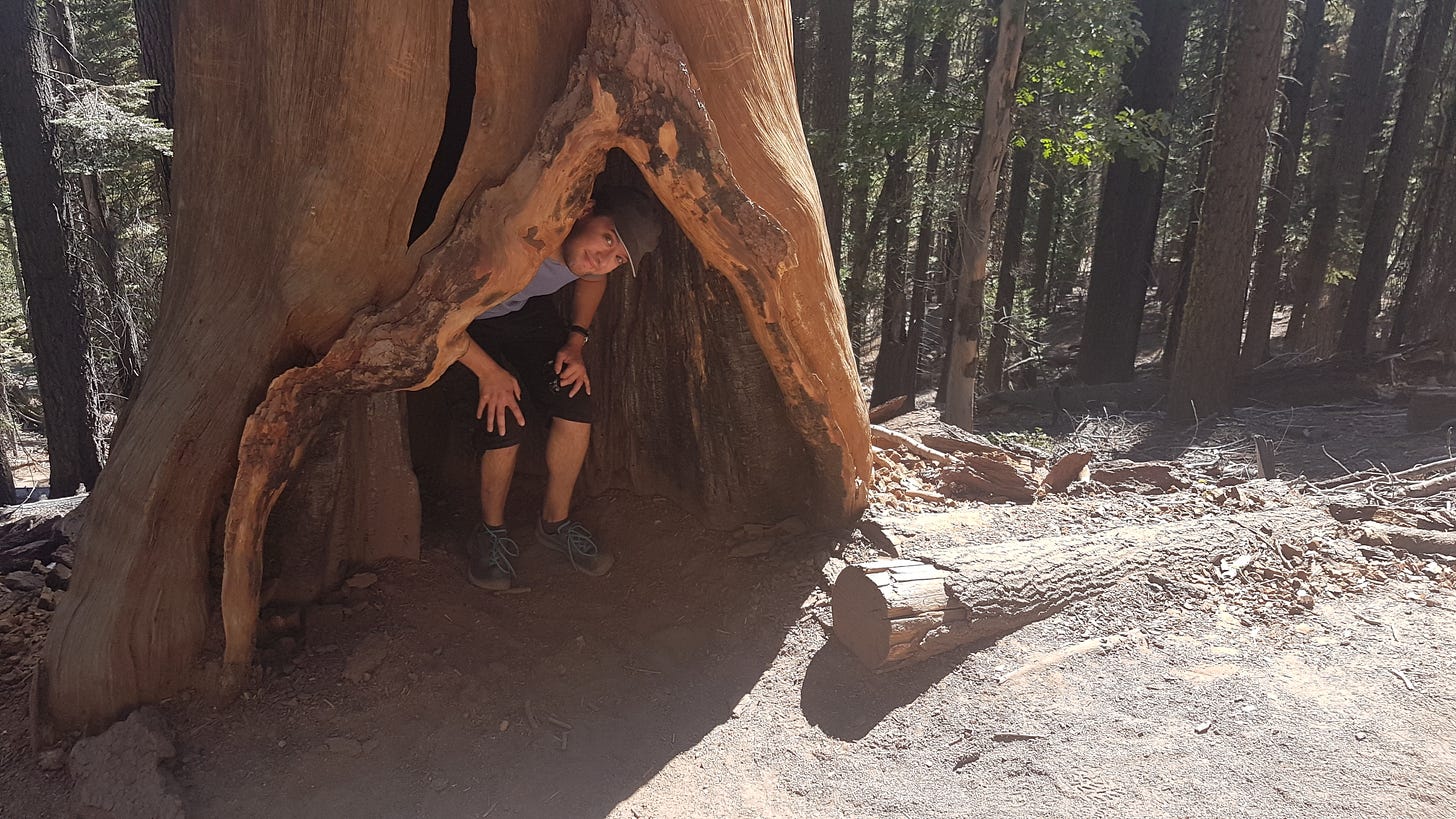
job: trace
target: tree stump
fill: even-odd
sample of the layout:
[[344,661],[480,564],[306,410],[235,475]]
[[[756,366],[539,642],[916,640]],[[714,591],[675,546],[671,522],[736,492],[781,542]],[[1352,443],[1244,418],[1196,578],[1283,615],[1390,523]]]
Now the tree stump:
[[1321,509],[1292,507],[1225,517],[1178,521],[1154,526],[1124,527],[1107,531],[986,545],[960,545],[957,529],[936,529],[932,523],[899,547],[907,559],[871,561],[847,566],[836,580],[831,597],[835,635],[868,667],[879,672],[917,662],[960,646],[992,641],[1056,612],[1074,602],[1098,595],[1137,573],[1206,565],[1214,555],[1267,551],[1269,539],[1304,540],[1333,528],[1335,521]]

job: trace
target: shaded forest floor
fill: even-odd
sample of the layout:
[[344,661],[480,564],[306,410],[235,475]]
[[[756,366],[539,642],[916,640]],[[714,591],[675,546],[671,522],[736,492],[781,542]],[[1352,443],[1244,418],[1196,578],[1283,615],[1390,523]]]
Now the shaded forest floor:
[[[881,554],[864,531],[785,533],[773,550],[752,548],[759,532],[712,532],[666,500],[615,494],[591,499],[582,514],[619,553],[618,567],[605,579],[580,577],[537,547],[521,559],[530,592],[492,596],[466,584],[460,545],[471,522],[464,503],[435,503],[422,561],[378,567],[303,614],[303,630],[267,650],[264,682],[243,700],[219,710],[193,692],[162,705],[178,754],[167,765],[189,815],[239,817],[511,817],[1432,816],[1456,816],[1456,615],[1456,562],[1309,545],[1310,605],[1295,604],[1290,589],[1249,577],[1221,584],[1200,570],[1159,585],[1136,579],[984,647],[881,675],[867,674],[829,634],[828,580],[842,563]],[[1076,412],[1017,407],[984,418],[997,436],[1054,450],[1093,448],[1100,458],[1172,458],[1209,479],[1171,494],[1082,493],[1021,505],[953,499],[940,507],[967,541],[994,542],[1228,513],[1252,501],[1219,491],[1217,475],[1240,481],[1253,474],[1252,432],[1274,441],[1280,473],[1319,479],[1380,463],[1394,470],[1448,456],[1444,433],[1406,434],[1400,407],[1378,397],[1316,407],[1250,406],[1233,419],[1173,431],[1143,410]],[[68,775],[40,770],[26,740],[24,687],[12,684],[0,699],[0,816],[66,816]],[[1072,643],[1115,634],[1128,639],[1004,684],[1005,673]],[[933,409],[891,421],[903,431],[935,426]],[[868,518],[889,528],[909,510],[879,505]],[[534,500],[528,483],[515,499],[523,528]]]

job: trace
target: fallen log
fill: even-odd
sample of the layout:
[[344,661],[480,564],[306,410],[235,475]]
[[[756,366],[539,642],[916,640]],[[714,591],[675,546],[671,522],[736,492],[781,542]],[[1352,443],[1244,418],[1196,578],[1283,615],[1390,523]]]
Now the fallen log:
[[868,409],[869,422],[873,424],[881,424],[898,416],[915,409],[910,396],[900,396]]
[[923,459],[943,464],[950,464],[955,462],[951,456],[920,443],[903,434],[878,425],[871,425],[871,439],[873,444],[885,448],[896,448],[903,449]]
[[965,486],[982,493],[1007,498],[1014,501],[1028,503],[1035,499],[1038,485],[1014,466],[997,460],[968,455],[963,457],[957,467],[944,469],[938,474],[942,480]]
[[837,577],[831,596],[834,634],[870,669],[887,670],[932,657],[956,647],[995,640],[1078,601],[1100,594],[1133,574],[1208,565],[1212,556],[1268,551],[1268,539],[1299,542],[1334,531],[1335,523],[1322,509],[1289,507],[1243,514],[990,545],[964,545],[962,532],[945,513],[920,517],[897,526],[897,531],[909,536],[899,544],[903,559],[870,561],[847,566]]
[[1456,532],[1419,529],[1411,527],[1389,525],[1371,522],[1363,524],[1358,539],[1363,545],[1402,549],[1413,554],[1429,555],[1433,554],[1456,556]]
[[1093,457],[1092,452],[1071,452],[1053,464],[1041,482],[1042,490],[1049,493],[1059,493],[1064,491],[1073,483],[1091,476],[1087,469]]
[[1189,488],[1190,484],[1175,474],[1173,464],[1165,462],[1146,462],[1104,466],[1091,471],[1090,480],[1109,486],[1134,488],[1143,487],[1155,488],[1164,491]]

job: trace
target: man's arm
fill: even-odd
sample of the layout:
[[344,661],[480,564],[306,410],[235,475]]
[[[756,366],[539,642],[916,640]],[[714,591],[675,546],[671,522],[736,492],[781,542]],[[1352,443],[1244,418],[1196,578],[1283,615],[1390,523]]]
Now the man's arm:
[[[570,332],[566,341],[553,362],[561,385],[565,387],[571,387],[569,395],[574,396],[579,389],[584,389],[590,394],[590,384],[582,354],[586,339],[580,333]],[[607,288],[605,277],[597,279],[580,279],[575,283],[570,323],[588,329]]]

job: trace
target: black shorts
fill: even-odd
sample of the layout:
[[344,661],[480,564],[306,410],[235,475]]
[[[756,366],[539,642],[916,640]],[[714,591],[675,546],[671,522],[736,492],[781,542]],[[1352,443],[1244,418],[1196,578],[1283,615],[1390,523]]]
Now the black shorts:
[[[515,376],[522,390],[521,406],[528,425],[542,422],[548,418],[590,423],[593,418],[591,398],[584,388],[577,390],[575,396],[569,396],[570,388],[562,388],[554,369],[554,358],[567,339],[566,326],[550,295],[528,299],[520,310],[498,317],[476,320],[467,328],[471,338],[496,362]],[[484,418],[477,422],[474,439],[477,452],[519,445],[525,434],[511,413],[507,411],[505,434],[497,430],[487,432]]]

